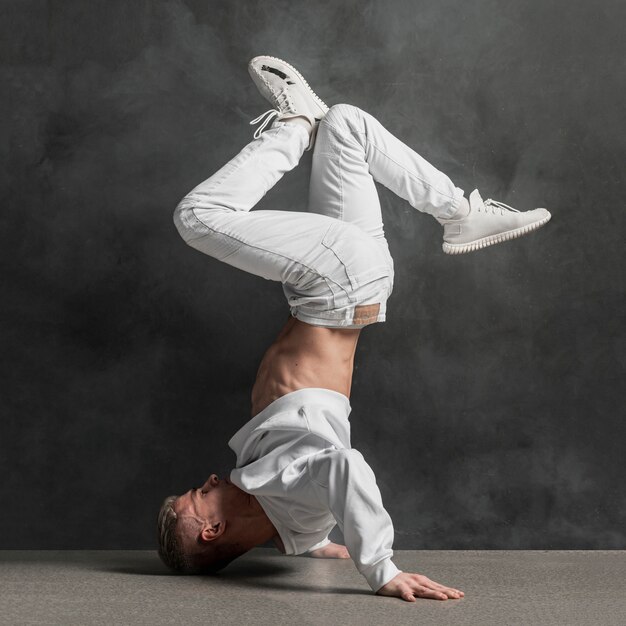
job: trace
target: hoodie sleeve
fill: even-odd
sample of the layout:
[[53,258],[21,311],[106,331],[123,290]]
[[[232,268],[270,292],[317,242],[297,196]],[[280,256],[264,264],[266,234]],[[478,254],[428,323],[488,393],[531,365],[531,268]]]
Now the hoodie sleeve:
[[310,478],[319,497],[328,507],[343,533],[347,548],[359,572],[363,575],[374,592],[386,584],[401,572],[391,560],[394,535],[392,520],[383,505],[381,496],[373,471],[357,449],[337,449],[331,448],[308,458],[308,467]]
[[304,553],[306,554],[323,547],[331,543],[330,538],[329,540],[328,535],[326,538],[307,549]]

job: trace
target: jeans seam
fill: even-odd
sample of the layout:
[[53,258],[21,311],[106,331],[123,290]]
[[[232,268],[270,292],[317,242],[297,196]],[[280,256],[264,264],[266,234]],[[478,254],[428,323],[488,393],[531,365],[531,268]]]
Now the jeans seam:
[[[338,192],[339,199],[340,213],[339,220],[344,222],[344,195],[343,174],[343,170],[341,166],[341,162],[345,145],[343,140],[340,144],[340,149],[337,151],[336,142],[331,143],[332,148],[337,158],[338,163],[339,181],[339,194]],[[323,118],[320,123],[320,124],[324,123],[344,140],[344,135],[333,125]]]
[[342,163],[342,159],[345,145],[342,141],[338,155],[339,176],[340,186],[340,195],[339,193],[340,201],[340,220],[344,222],[344,208],[345,210],[344,201],[344,181]]
[[321,275],[324,280],[332,293],[333,301],[334,303],[335,299],[335,294],[331,287],[328,284],[328,282],[332,282],[335,285],[344,293],[346,298],[351,302],[355,302],[355,301],[351,293],[353,289],[349,290],[345,287],[338,281],[334,279],[328,275]]
[[[287,259],[292,262],[295,262],[318,275],[318,276],[323,277],[316,269],[309,266],[299,259],[295,259],[290,257],[248,242],[237,237],[229,233],[224,232],[211,227],[198,218],[195,212],[195,208],[191,208],[191,211],[195,219],[206,228],[212,232],[223,236],[238,242],[243,246],[246,246],[260,250],[271,255]],[[219,261],[229,257],[241,248],[238,248],[222,259],[218,259]],[[195,239],[196,240],[201,238],[202,236]]]
[[218,180],[213,183],[215,184],[209,185],[206,189],[206,191],[210,191],[215,190],[218,186],[222,184],[234,173],[238,170],[241,166],[260,146],[260,142],[254,142],[247,145],[247,151],[239,155],[241,158],[235,165]]
[[[441,191],[437,188],[409,170],[403,165],[394,160],[391,156],[378,146],[370,139],[368,139],[367,144],[372,146],[382,154],[384,155],[398,167],[406,172],[411,177],[421,182],[424,186],[429,188],[441,195],[453,201],[455,200],[454,194],[452,195]],[[365,135],[367,138],[367,132],[355,130],[356,133]]]
[[[360,135],[364,135],[367,139],[366,143],[372,146],[397,166],[408,174],[412,178],[420,182],[423,186],[433,190],[440,195],[445,197],[451,200],[453,206],[456,200],[458,206],[458,199],[454,196],[442,191],[413,173],[403,165],[399,163],[394,159],[385,151],[368,138],[367,132],[356,129],[353,129],[352,132]],[[346,139],[346,134],[340,131],[339,129],[324,118],[320,123],[324,123],[329,127],[340,137],[344,140]],[[341,161],[339,164],[341,173]],[[342,211],[343,209],[343,198],[342,200]],[[365,152],[366,148],[362,146]],[[343,142],[342,143],[342,152],[343,150]]]
[[[215,181],[199,192],[190,192],[189,196],[212,191],[221,185],[247,161],[261,146],[261,137],[257,137],[255,141],[249,143],[239,155],[239,159],[230,170],[225,173],[221,178]],[[273,126],[265,132],[273,130],[278,131],[276,134],[281,133],[285,130],[285,124],[278,126]]]
[[[341,221],[344,221],[344,213],[345,203],[344,198],[343,175],[342,161],[345,144],[346,135],[325,119],[324,117],[320,123],[324,123],[342,139],[340,143],[341,147],[340,151],[333,147],[335,153],[338,159],[338,164],[340,188],[339,198],[340,206],[340,217]],[[385,239],[384,224],[381,219],[381,226],[382,235],[374,236],[369,233],[374,239]]]

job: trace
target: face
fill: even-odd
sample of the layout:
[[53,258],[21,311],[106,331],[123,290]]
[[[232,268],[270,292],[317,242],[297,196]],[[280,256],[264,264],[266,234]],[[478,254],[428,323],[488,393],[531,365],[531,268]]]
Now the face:
[[215,474],[211,474],[204,484],[197,488],[193,488],[177,498],[173,506],[174,510],[180,519],[195,519],[198,525],[190,524],[190,528],[196,528],[202,542],[209,542],[216,539],[224,533],[227,526],[232,524],[247,505],[248,499],[246,494],[226,478],[221,479]]
[[192,488],[177,499],[174,504],[174,509],[179,517],[192,517],[204,521],[210,518],[219,516],[225,488],[228,484],[227,479],[220,480],[216,474],[211,474],[204,484],[197,488]]

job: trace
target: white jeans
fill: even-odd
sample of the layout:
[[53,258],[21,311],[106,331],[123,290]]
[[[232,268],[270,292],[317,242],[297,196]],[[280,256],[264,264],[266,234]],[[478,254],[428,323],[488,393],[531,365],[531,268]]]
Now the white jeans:
[[281,282],[293,316],[311,324],[330,327],[357,328],[386,319],[386,302],[393,289],[394,265],[384,233],[380,204],[374,181],[381,183],[420,211],[444,218],[453,216],[464,193],[450,179],[383,127],[377,119],[354,105],[335,104],[320,122],[313,152],[307,211],[250,210],[283,175],[297,165],[309,141],[308,131],[300,124],[278,121],[251,142],[214,174],[189,192],[176,207],[174,221],[179,233],[188,245],[225,263],[269,280]]

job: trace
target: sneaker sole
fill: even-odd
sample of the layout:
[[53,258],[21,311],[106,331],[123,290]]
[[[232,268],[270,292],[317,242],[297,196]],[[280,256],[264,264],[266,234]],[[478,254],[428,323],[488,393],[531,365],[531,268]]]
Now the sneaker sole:
[[539,228],[545,224],[551,219],[551,214],[549,216],[520,228],[490,236],[464,244],[452,244],[444,242],[442,246],[444,252],[448,254],[460,254],[469,252],[484,248],[492,245],[520,237],[529,233]]
[[257,74],[266,84],[267,88],[271,91],[271,88],[263,76],[256,69],[252,64],[257,58],[267,59],[271,59],[275,61],[278,61],[287,67],[303,82],[309,93],[319,105],[325,115],[328,111],[329,107],[320,99],[297,69],[292,66],[292,65],[281,59],[273,56],[263,55],[264,56],[254,57],[250,62],[251,66]]

